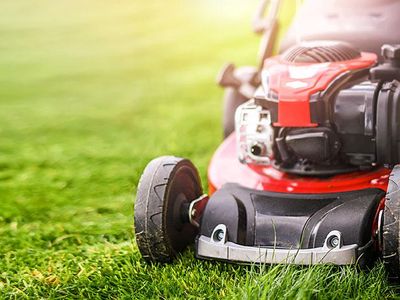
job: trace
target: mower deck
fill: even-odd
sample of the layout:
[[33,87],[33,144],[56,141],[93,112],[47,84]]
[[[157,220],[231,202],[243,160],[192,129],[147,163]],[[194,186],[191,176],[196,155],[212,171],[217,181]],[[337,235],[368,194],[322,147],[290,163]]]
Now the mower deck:
[[208,172],[209,187],[211,196],[203,214],[200,232],[196,242],[196,255],[200,258],[250,263],[254,262],[303,264],[330,263],[341,265],[358,263],[363,264],[373,257],[374,236],[378,226],[376,213],[387,188],[390,170],[382,167],[368,171],[349,173],[322,178],[298,176],[281,172],[270,166],[253,166],[240,163],[237,157],[236,137],[233,133],[222,143],[213,156]]
[[221,144],[215,153],[210,163],[208,170],[208,176],[209,190],[210,194],[219,189],[226,183],[237,183],[245,187],[252,189],[283,193],[297,193],[302,194],[317,193],[329,193],[359,190],[370,188],[378,188],[384,191],[387,191],[388,180],[391,170],[383,167],[378,168],[367,171],[360,171],[322,178],[292,175],[275,169],[271,166],[252,166],[243,164],[239,162],[237,154],[236,135],[233,133]]

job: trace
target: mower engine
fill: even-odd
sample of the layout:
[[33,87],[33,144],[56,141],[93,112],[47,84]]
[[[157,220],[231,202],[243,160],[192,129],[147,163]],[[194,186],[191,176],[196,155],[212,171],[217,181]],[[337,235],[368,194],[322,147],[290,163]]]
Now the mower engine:
[[348,44],[340,42],[307,42],[291,48],[281,55],[267,59],[262,74],[262,84],[252,99],[239,107],[236,113],[236,129],[239,158],[245,164],[270,165],[284,172],[301,175],[326,176],[359,170],[366,170],[378,165],[394,165],[400,162],[400,82],[400,46],[383,46],[382,53],[386,60],[384,64],[376,66],[377,58],[376,54],[360,52]]

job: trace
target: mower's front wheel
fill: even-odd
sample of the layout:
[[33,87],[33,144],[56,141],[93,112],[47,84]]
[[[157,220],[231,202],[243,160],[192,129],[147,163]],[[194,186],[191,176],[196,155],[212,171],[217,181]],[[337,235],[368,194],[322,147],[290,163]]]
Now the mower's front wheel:
[[176,255],[184,250],[189,244],[193,243],[198,230],[190,222],[188,217],[189,203],[202,195],[202,187],[198,172],[192,163],[186,159],[169,156],[165,156],[154,159],[150,162],[145,169],[139,182],[136,199],[134,207],[134,214],[136,241],[143,258],[148,262],[170,262]]
[[389,178],[389,182],[387,190],[383,219],[382,235],[383,249],[383,259],[389,278],[393,281],[400,282],[400,230],[399,226],[400,218],[400,165],[397,165],[392,171]]

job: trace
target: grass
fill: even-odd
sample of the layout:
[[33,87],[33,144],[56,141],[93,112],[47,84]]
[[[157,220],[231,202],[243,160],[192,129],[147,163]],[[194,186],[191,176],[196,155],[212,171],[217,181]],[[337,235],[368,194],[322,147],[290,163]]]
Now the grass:
[[142,262],[133,237],[133,195],[141,172],[149,160],[159,155],[170,154],[191,158],[199,168],[205,183],[207,163],[221,139],[221,91],[213,83],[214,76],[227,58],[241,64],[254,63],[258,40],[249,33],[249,20],[256,1],[187,1],[179,0],[129,1],[61,0],[57,1],[3,0],[0,4],[0,281],[0,298],[8,299],[55,298],[126,298],[149,298],[338,299],[346,298],[365,299],[396,298],[396,290],[386,282],[382,265],[378,264],[371,272],[358,271],[351,267],[318,266],[310,268],[279,266],[255,268],[195,260],[191,249],[169,266],[147,265]]

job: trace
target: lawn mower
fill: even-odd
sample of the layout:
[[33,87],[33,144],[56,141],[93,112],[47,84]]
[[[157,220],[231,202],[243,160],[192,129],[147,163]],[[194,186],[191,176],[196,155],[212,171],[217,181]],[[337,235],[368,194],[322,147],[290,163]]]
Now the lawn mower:
[[170,156],[156,158],[148,164],[139,182],[134,210],[136,241],[143,258],[150,262],[169,262],[189,245],[195,243],[195,257],[240,263],[293,264],[306,265],[326,263],[340,265],[368,265],[378,258],[383,260],[391,279],[399,280],[400,274],[400,69],[400,18],[400,1],[390,0],[321,1],[317,0],[304,1],[282,43],[278,55],[272,55],[278,24],[277,17],[281,1],[261,1],[254,24],[256,32],[263,32],[259,66],[236,68],[232,63],[225,66],[218,79],[220,85],[226,88],[224,118],[224,140],[213,156],[208,171],[209,195],[203,193],[199,175],[194,165],[187,159]]

